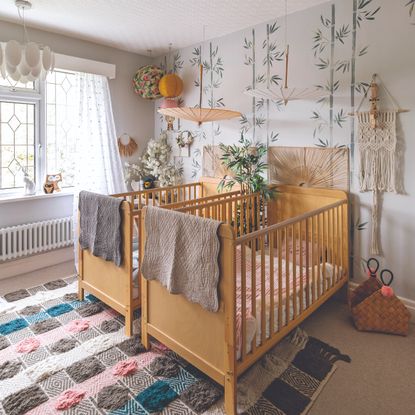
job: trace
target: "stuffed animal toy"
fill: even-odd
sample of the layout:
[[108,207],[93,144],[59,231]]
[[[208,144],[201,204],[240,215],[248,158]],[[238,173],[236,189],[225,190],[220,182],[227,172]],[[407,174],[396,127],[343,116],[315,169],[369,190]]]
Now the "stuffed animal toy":
[[46,177],[46,184],[50,184],[53,185],[53,191],[60,192],[61,190],[58,183],[62,181],[62,173],[57,173],[59,174],[48,174]]

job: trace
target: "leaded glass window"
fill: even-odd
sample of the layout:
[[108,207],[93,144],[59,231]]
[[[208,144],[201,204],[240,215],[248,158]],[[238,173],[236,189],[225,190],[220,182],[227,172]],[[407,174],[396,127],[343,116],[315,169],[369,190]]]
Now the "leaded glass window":
[[47,174],[62,173],[63,177],[62,187],[73,185],[73,174],[76,161],[74,156],[78,123],[79,100],[78,99],[76,83],[77,79],[76,73],[56,71],[49,74],[47,78],[46,89],[46,104],[47,108],[46,112],[47,128],[46,132],[47,152]]
[[24,186],[23,178],[24,172],[28,173],[30,177],[35,177],[35,125],[34,121],[35,105],[28,103],[0,101],[0,189],[10,189],[19,188]]

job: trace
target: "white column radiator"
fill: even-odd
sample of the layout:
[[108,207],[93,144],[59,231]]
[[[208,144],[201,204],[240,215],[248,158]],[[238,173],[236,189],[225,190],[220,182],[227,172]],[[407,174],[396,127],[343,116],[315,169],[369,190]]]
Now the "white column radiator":
[[73,243],[73,230],[72,217],[62,218],[4,228],[0,229],[0,261],[6,261],[59,248],[67,247]]

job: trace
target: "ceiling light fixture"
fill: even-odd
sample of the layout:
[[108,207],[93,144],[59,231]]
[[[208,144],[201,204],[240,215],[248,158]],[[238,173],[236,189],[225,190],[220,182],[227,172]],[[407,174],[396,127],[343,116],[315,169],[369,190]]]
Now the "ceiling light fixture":
[[287,32],[288,28],[287,23],[287,0],[285,0],[285,70],[284,85],[274,91],[269,88],[264,89],[258,88],[245,90],[244,93],[255,98],[266,99],[277,102],[283,102],[286,106],[289,101],[298,100],[308,100],[320,98],[325,95],[324,91],[314,87],[313,88],[299,87],[288,87],[288,75],[289,53],[289,46],[287,42]]
[[[161,108],[157,111],[163,115],[187,120],[197,122],[199,126],[203,123],[231,119],[241,116],[241,113],[237,111],[221,108],[203,108],[202,104],[203,92],[203,75],[202,52],[202,48],[201,46],[200,54],[199,77],[199,105],[194,107],[183,107],[165,108]],[[202,34],[205,41],[205,27]]]
[[15,4],[17,8],[19,17],[23,27],[23,44],[15,40],[11,40],[4,44],[0,44],[0,72],[3,78],[9,77],[16,82],[25,83],[34,81],[38,79],[45,79],[48,71],[53,70],[54,64],[54,54],[48,46],[44,46],[34,42],[29,41],[25,21],[25,11],[31,9],[32,5],[29,0],[15,0]]

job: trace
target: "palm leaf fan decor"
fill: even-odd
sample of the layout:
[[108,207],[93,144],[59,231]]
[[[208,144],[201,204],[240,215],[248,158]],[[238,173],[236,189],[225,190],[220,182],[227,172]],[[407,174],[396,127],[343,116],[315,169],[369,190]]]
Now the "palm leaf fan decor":
[[328,188],[332,188],[344,190],[349,190],[349,152],[347,148],[323,148],[301,147],[269,147],[268,152],[270,179],[271,183],[285,184],[305,187]]

